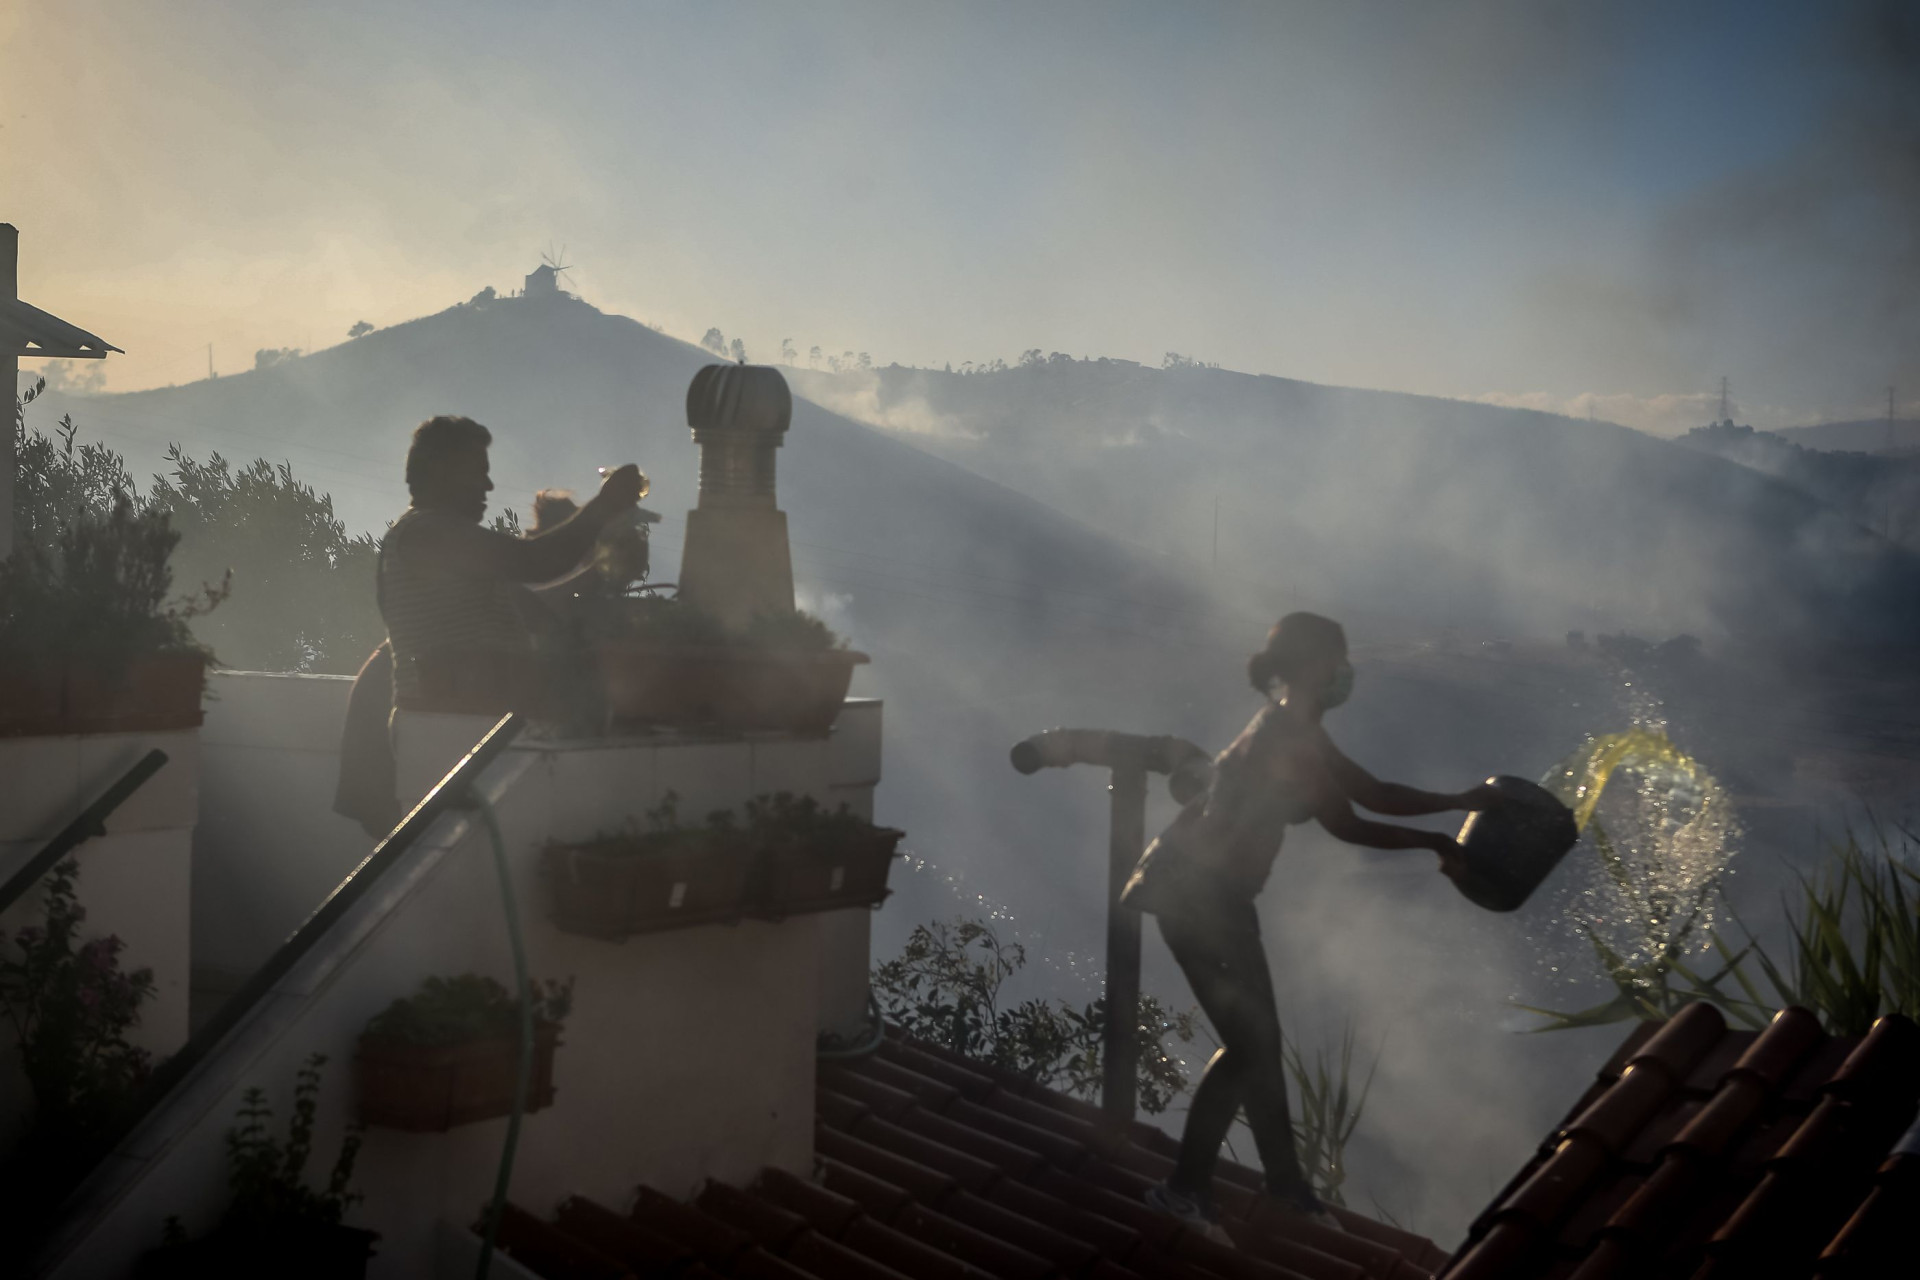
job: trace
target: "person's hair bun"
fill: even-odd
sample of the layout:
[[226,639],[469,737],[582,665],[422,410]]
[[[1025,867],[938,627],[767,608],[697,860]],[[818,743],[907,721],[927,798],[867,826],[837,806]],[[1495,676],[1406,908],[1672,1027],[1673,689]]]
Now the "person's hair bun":
[[1344,654],[1346,647],[1344,631],[1338,623],[1316,614],[1297,611],[1281,619],[1269,633],[1265,647],[1248,660],[1248,676],[1255,689],[1265,694],[1275,680],[1290,682],[1312,662],[1329,654]]

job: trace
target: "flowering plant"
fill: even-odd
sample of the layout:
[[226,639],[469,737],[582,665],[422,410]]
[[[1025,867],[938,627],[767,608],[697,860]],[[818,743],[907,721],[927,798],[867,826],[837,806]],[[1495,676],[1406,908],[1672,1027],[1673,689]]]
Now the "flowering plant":
[[20,927],[10,938],[0,930],[0,1011],[11,1025],[19,1045],[22,1065],[34,1092],[41,1127],[83,1135],[103,1123],[149,1071],[150,1054],[128,1042],[125,1034],[138,1023],[140,1006],[156,992],[151,968],[121,971],[122,940],[113,935],[77,942],[86,913],[75,893],[78,863],[68,858],[49,873],[44,923]]

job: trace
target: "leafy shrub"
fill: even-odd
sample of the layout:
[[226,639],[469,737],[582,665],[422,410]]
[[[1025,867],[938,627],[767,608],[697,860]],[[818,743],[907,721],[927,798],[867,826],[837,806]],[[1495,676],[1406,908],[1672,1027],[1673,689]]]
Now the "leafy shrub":
[[293,1110],[284,1142],[267,1131],[274,1114],[262,1089],[253,1086],[245,1091],[237,1125],[226,1133],[231,1201],[222,1226],[251,1235],[267,1236],[294,1223],[340,1224],[346,1210],[363,1198],[349,1189],[363,1136],[360,1126],[350,1126],[323,1191],[307,1186],[304,1170],[311,1154],[324,1054],[312,1054],[296,1075]]
[[[1040,1083],[1082,1097],[1098,1097],[1102,1081],[1102,1054],[1107,1016],[1105,997],[1077,1007],[1060,1000],[1031,999],[1001,1008],[1000,986],[1027,963],[1024,946],[1002,941],[986,921],[959,919],[916,926],[899,956],[873,966],[872,986],[883,1016],[909,1034],[974,1059],[1016,1071]],[[1187,1087],[1184,1065],[1166,1046],[1167,1037],[1190,1044],[1199,1024],[1196,1012],[1170,1012],[1153,997],[1142,995],[1134,1020],[1138,1038],[1138,1106],[1148,1114],[1160,1114]]]
[[374,580],[379,545],[371,535],[351,536],[333,511],[331,498],[297,479],[287,464],[273,465],[262,459],[237,467],[216,452],[201,463],[174,446],[167,452],[170,474],[156,477],[144,501],[148,507],[170,513],[181,543],[174,562],[185,582],[220,581],[231,575],[233,599],[216,617],[195,624],[195,630],[232,668],[352,674],[386,635],[377,607]]
[[846,647],[847,642],[818,618],[798,609],[785,613],[756,615],[746,630],[742,641],[748,646],[760,649],[785,652],[820,652]]
[[[470,973],[449,977],[432,976],[424,980],[414,995],[396,1000],[369,1022],[364,1035],[371,1041],[425,1046],[456,1044],[519,1033],[520,1007],[517,997],[494,979]],[[573,983],[570,979],[530,983],[534,1020],[543,1023],[562,1023],[571,1009]]]
[[[71,417],[63,418],[53,437],[25,430],[23,414],[16,413],[17,472],[14,529],[18,560],[11,592],[25,592],[18,616],[37,629],[45,601],[38,596],[63,582],[64,540],[75,530],[110,526],[124,507],[128,532],[170,529],[170,579],[187,585],[193,602],[161,611],[219,653],[228,666],[250,669],[352,673],[385,635],[372,587],[378,545],[372,537],[352,537],[334,515],[330,498],[297,480],[286,465],[274,466],[261,459],[237,468],[216,453],[201,463],[174,446],[167,455],[172,470],[140,495],[119,453],[98,444],[81,444]],[[216,615],[205,616],[230,583],[233,597]],[[17,403],[33,399],[37,385]]]
[[78,941],[86,913],[76,897],[77,861],[69,859],[58,864],[47,879],[44,922],[19,928],[10,938],[0,930],[0,1011],[11,1025],[25,1073],[35,1095],[37,1131],[48,1141],[62,1146],[101,1133],[149,1072],[149,1053],[127,1042],[127,1033],[138,1024],[140,1007],[156,992],[151,969],[120,970],[123,942],[115,936]]
[[0,651],[18,655],[83,656],[116,670],[138,655],[197,648],[186,620],[211,610],[224,596],[224,590],[208,588],[200,602],[166,603],[173,576],[168,561],[179,538],[165,511],[139,508],[123,495],[102,516],[83,508],[55,535],[52,547],[36,542],[21,543],[0,566]]

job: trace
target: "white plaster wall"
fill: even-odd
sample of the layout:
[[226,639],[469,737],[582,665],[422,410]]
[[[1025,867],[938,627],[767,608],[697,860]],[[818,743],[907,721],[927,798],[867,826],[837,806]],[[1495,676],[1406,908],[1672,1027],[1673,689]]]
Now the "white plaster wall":
[[[582,828],[611,826],[651,805],[684,763],[671,748],[539,747],[510,751],[496,769],[498,800],[532,968],[537,976],[574,976],[576,1005],[555,1064],[556,1106],[526,1119],[512,1188],[515,1201],[542,1214],[567,1194],[586,1194],[618,1206],[642,1183],[685,1196],[707,1177],[742,1179],[769,1165],[805,1172],[810,1166],[819,935],[817,918],[686,929],[616,944],[561,935],[548,924],[537,853],[557,812]],[[215,1222],[226,1197],[223,1136],[249,1083],[267,1087],[283,1116],[295,1070],[309,1051],[331,1057],[313,1177],[323,1177],[350,1107],[348,1061],[365,1020],[427,975],[477,971],[507,979],[511,972],[501,901],[487,843],[463,816],[441,820],[440,839],[382,881],[379,911],[367,907],[324,958],[302,967],[172,1105],[123,1149],[118,1172],[140,1175],[116,1186],[112,1169],[89,1191],[101,1213],[54,1274],[70,1277],[118,1276],[173,1213],[198,1232]],[[384,1233],[374,1276],[431,1274],[438,1222],[471,1222],[490,1190],[505,1120],[464,1127],[444,1136],[370,1132],[357,1182],[368,1198],[352,1219]],[[754,747],[740,742],[695,753],[700,777],[749,778]]]
[[235,988],[303,921],[369,852],[374,842],[356,823],[332,811],[350,677],[219,671],[212,676],[201,740],[201,808],[193,843],[192,943],[196,985],[211,993]]

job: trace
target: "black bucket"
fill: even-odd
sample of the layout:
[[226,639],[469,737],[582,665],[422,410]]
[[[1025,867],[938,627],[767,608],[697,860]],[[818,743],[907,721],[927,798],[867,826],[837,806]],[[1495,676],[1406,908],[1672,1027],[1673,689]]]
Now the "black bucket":
[[1470,815],[1458,834],[1465,868],[1455,882],[1460,892],[1475,904],[1492,911],[1507,912],[1520,907],[1580,839],[1572,812],[1557,798],[1535,783],[1511,775],[1489,779],[1488,784],[1501,793],[1505,802]]

